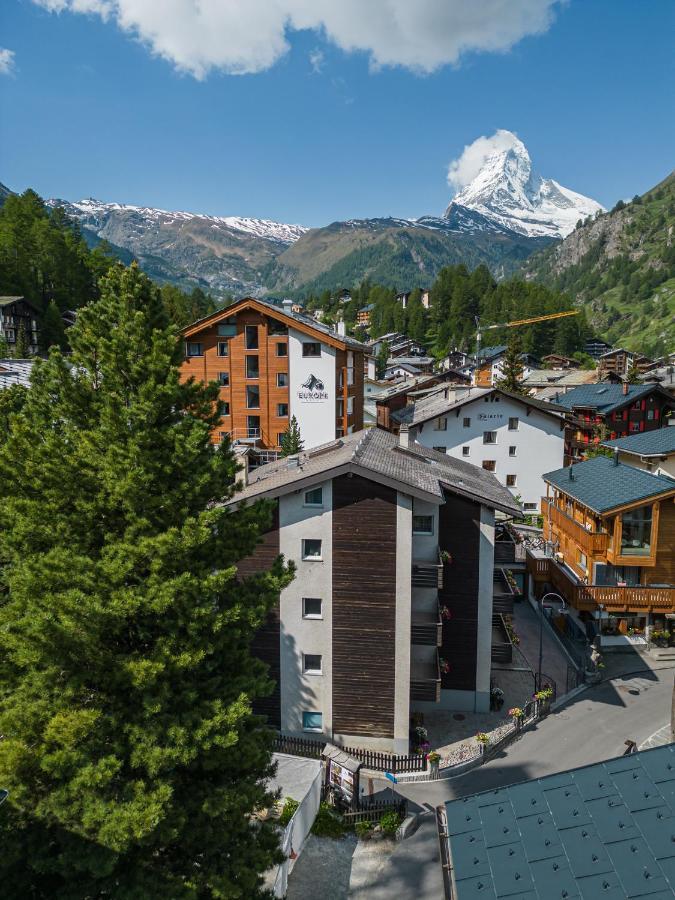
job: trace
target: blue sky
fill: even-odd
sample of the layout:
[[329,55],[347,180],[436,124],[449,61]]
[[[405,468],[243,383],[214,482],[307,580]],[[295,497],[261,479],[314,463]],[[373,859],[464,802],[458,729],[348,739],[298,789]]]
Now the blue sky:
[[[240,32],[218,20],[202,32],[187,19],[164,31],[162,21],[148,21],[148,0],[79,0],[93,11],[87,16],[67,10],[73,0],[3,0],[0,12],[0,47],[12,51],[0,76],[0,180],[15,191],[31,186],[44,196],[83,197],[225,215],[247,215],[312,225],[358,216],[441,214],[452,193],[446,181],[448,165],[472,141],[499,128],[514,130],[528,148],[538,172],[607,205],[648,189],[672,170],[675,141],[673,42],[675,6],[670,0],[567,0],[511,0],[523,20],[503,42],[512,49],[469,51],[457,57],[454,31],[472,28],[477,46],[497,46],[512,22],[495,23],[498,0],[416,0],[434,15],[435,2],[457,7],[457,17],[440,28],[436,20],[412,42],[408,27],[390,35],[377,23],[365,22],[353,0],[313,0],[326,11],[322,28],[307,28],[309,0],[287,0],[298,29],[287,29],[283,50],[283,29],[264,21],[264,0],[241,3]],[[114,22],[118,7],[129,17],[138,14],[137,32],[157,35],[153,49]],[[416,58],[428,60],[429,74],[412,71]],[[461,19],[485,6],[485,22]],[[249,69],[250,74],[228,74],[233,67]],[[189,17],[191,3],[176,0]],[[399,0],[370,0],[385,7]]]

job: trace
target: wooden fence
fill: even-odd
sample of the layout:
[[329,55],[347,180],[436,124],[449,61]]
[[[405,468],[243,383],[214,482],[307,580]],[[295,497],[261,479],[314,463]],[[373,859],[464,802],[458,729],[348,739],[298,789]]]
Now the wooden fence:
[[[341,747],[344,752],[363,763],[366,768],[378,771],[388,771],[392,773],[423,772],[428,768],[424,755],[394,755],[382,752],[372,751],[359,748]],[[274,745],[275,752],[285,753],[319,759],[326,741],[312,739],[278,735],[275,740]]]
[[402,800],[393,802],[362,803],[358,810],[342,812],[341,814],[344,821],[347,825],[354,825],[359,822],[368,822],[375,823],[379,822],[384,815],[391,812],[395,813],[403,820],[407,814],[407,801],[403,798]]

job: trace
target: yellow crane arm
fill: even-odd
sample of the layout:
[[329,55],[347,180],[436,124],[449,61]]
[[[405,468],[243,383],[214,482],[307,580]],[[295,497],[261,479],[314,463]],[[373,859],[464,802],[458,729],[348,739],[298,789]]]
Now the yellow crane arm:
[[579,310],[566,311],[542,315],[534,317],[498,324],[484,326],[480,326],[481,331],[507,327],[512,327],[565,317],[579,314]]

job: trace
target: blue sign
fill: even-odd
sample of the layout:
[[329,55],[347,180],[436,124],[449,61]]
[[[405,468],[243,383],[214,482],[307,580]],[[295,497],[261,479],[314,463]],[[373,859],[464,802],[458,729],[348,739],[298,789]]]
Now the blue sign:
[[385,772],[384,774],[385,778],[386,778],[395,784],[399,783],[398,782],[396,776],[389,772]]

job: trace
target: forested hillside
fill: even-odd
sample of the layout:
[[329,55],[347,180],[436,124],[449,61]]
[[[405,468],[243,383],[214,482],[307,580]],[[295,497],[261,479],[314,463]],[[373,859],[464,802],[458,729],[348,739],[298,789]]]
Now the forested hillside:
[[527,279],[539,281],[557,290],[566,292],[574,302],[583,305],[594,331],[612,343],[656,355],[674,350],[675,343],[675,172],[642,197],[637,196],[629,203],[619,202],[611,211],[578,224],[576,230],[561,243],[539,252],[524,265],[523,273]]

